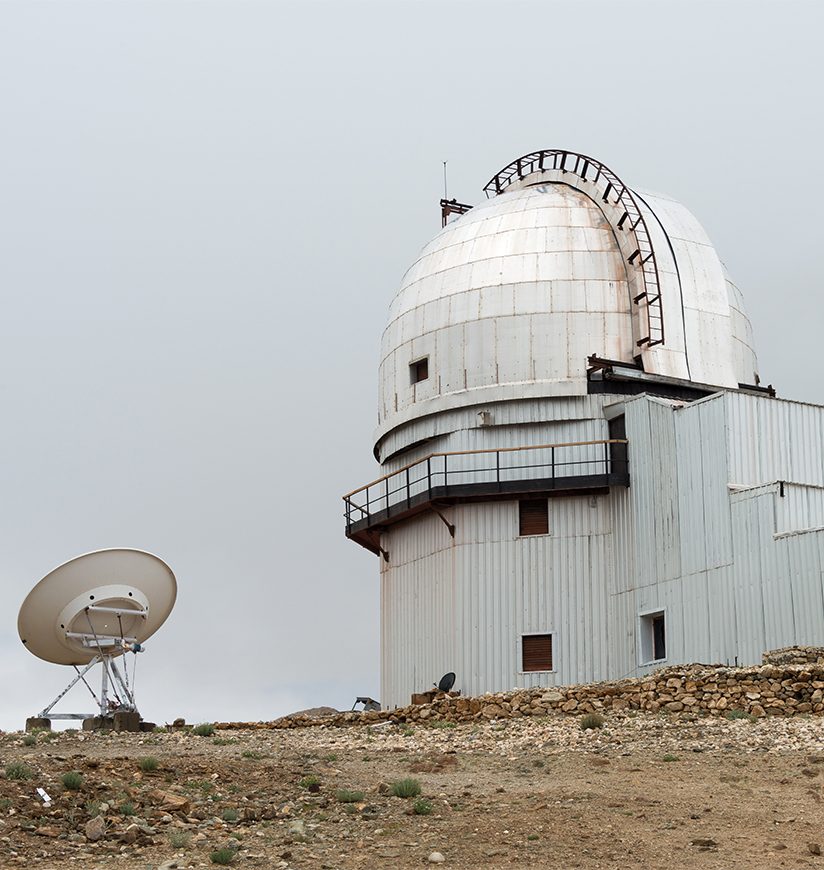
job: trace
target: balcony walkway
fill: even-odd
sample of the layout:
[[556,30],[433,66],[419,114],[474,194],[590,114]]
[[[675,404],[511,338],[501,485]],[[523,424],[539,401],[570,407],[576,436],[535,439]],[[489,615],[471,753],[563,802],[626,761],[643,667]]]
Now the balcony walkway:
[[626,439],[605,440],[458,452],[434,453],[343,496],[346,535],[373,552],[381,554],[380,533],[393,525],[417,514],[458,503],[607,492],[611,486],[629,486],[628,445]]

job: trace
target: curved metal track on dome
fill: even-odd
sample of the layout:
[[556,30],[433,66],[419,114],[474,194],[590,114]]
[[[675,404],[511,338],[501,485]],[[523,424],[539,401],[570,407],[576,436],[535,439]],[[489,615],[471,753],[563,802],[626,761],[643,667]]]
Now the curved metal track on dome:
[[483,188],[488,199],[503,192],[512,184],[523,180],[530,175],[548,172],[571,173],[590,185],[600,194],[601,201],[614,212],[614,228],[629,236],[630,245],[620,245],[628,265],[635,267],[632,271],[635,281],[631,279],[633,303],[639,306],[644,300],[647,318],[647,334],[640,337],[637,342],[638,347],[650,347],[664,343],[664,328],[660,286],[657,261],[646,222],[631,190],[615,173],[599,161],[585,155],[561,149],[544,149],[520,157],[499,171]]

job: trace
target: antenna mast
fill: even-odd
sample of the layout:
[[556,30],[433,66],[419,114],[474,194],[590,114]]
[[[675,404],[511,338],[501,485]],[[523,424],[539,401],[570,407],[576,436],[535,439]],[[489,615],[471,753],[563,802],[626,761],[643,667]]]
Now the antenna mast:
[[444,195],[440,202],[442,217],[442,227],[446,227],[451,214],[461,215],[470,210],[473,206],[462,203],[458,203],[456,199],[449,200],[448,195],[448,189],[447,166],[448,161],[444,160],[443,167]]

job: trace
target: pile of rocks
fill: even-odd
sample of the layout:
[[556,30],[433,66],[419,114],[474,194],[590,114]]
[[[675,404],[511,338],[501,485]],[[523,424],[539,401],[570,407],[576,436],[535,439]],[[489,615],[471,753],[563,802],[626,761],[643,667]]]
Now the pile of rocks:
[[742,668],[699,665],[686,665],[664,669],[646,677],[576,686],[516,690],[473,697],[438,696],[429,704],[413,705],[389,711],[346,712],[320,718],[298,713],[267,723],[218,723],[218,728],[292,728],[318,726],[340,726],[385,722],[408,723],[434,721],[461,722],[546,715],[550,713],[580,714],[584,713],[634,710],[655,713],[662,711],[684,715],[726,715],[733,710],[756,717],[824,713],[824,663],[806,664],[772,664]]
[[765,652],[762,656],[762,663],[774,665],[802,665],[813,664],[824,665],[824,647],[798,646],[792,646]]

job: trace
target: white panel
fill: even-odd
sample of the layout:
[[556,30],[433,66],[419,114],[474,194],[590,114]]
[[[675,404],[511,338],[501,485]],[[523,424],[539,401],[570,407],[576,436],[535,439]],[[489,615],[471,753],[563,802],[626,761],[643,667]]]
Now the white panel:
[[824,407],[766,397],[737,393],[726,394],[730,438],[730,482],[745,485],[755,485],[776,480],[782,480],[824,486]]

